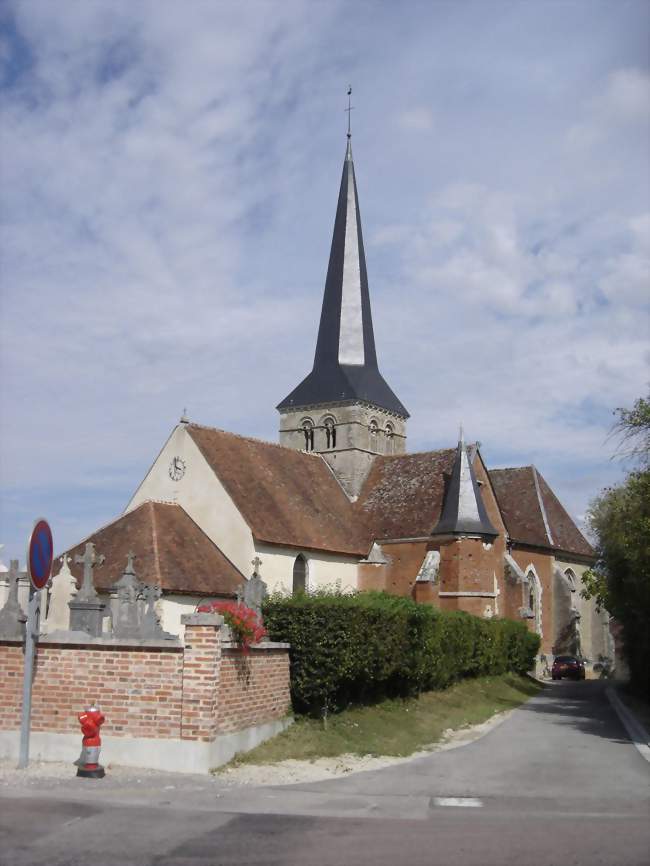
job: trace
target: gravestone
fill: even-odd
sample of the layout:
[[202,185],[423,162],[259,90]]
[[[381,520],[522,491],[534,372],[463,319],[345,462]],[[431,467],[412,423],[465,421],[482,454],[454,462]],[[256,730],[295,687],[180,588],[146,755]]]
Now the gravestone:
[[93,568],[97,565],[101,565],[105,559],[103,555],[96,555],[94,544],[89,542],[85,546],[84,556],[75,555],[75,563],[84,565],[84,573],[82,586],[74,598],[69,602],[70,614],[70,630],[85,632],[94,637],[99,637],[102,633],[102,623],[106,605],[100,598],[95,589],[93,581]]
[[143,584],[137,577],[134,566],[135,553],[129,552],[127,559],[127,566],[121,577],[112,588],[114,594],[113,609],[113,636],[117,638],[130,638],[140,640],[165,639],[175,639],[175,636],[163,630],[155,607],[162,594],[160,586]]
[[162,591],[159,585],[145,585],[143,589],[143,594],[146,605],[141,632],[142,639],[174,639],[175,636],[163,630],[155,608],[156,603],[162,595]]
[[127,565],[122,575],[112,588],[113,593],[115,593],[115,600],[112,606],[113,636],[122,638],[135,638],[140,637],[142,614],[142,601],[143,585],[136,575],[133,562],[135,558],[135,553],[129,552],[127,558]]
[[46,619],[43,624],[43,633],[50,633],[61,630],[65,631],[69,629],[70,619],[70,612],[69,603],[73,598],[76,592],[76,579],[69,569],[70,557],[66,554],[61,559],[62,565],[57,575],[52,578],[49,603]]
[[8,575],[9,584],[7,599],[0,613],[0,638],[25,641],[25,625],[27,618],[18,600],[19,580],[26,574],[19,571],[19,560],[11,560]]
[[268,595],[267,585],[262,579],[259,573],[259,568],[263,563],[257,555],[252,562],[254,569],[252,576],[244,583],[241,599],[245,605],[255,611],[261,620],[261,612],[263,600]]

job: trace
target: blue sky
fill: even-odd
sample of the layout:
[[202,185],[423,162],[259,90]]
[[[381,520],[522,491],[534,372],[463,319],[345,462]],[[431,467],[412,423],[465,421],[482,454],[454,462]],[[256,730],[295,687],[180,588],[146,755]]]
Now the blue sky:
[[353,143],[380,367],[410,412],[409,449],[420,450],[453,445],[461,419],[469,439],[479,439],[490,466],[535,464],[578,520],[599,490],[623,476],[607,438],[614,407],[629,405],[647,390],[650,221],[648,7],[647,2],[286,2],[35,2],[5,2],[0,6],[1,370],[2,558],[21,557],[34,517],[49,517],[59,551],[119,514],[185,407],[197,422],[273,440],[278,436],[275,406],[311,368],[345,142],[346,85],[353,85]]

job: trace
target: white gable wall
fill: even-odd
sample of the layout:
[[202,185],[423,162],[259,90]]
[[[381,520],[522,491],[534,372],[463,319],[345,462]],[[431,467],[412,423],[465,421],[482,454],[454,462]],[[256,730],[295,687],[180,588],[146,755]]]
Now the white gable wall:
[[[125,514],[149,499],[178,503],[203,531],[240,570],[247,576],[252,572],[251,562],[255,555],[255,548],[251,531],[242,515],[191,437],[184,424],[179,424],[172,433],[149,471],[125,509]],[[171,464],[174,457],[179,457],[185,462],[185,473],[180,480],[174,482],[169,473]]]
[[357,558],[349,556],[268,545],[257,543],[257,553],[262,561],[260,575],[266,583],[270,593],[275,592],[292,593],[293,567],[297,556],[301,553],[306,558],[308,566],[308,588],[312,590],[326,587],[334,589],[338,581],[343,591],[357,590],[358,578]]

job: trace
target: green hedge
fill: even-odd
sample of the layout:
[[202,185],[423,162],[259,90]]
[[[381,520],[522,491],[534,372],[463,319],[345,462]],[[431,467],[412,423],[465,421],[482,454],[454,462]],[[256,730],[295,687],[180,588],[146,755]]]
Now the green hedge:
[[524,624],[508,620],[484,620],[462,612],[443,612],[429,605],[417,604],[409,599],[376,592],[349,595],[334,593],[269,598],[263,608],[264,622],[271,639],[290,642],[292,700],[296,712],[320,714],[341,709],[352,703],[368,703],[387,697],[412,695],[427,690],[443,688],[464,677],[503,673],[509,671],[523,673],[531,669],[539,646],[539,636],[530,633]]

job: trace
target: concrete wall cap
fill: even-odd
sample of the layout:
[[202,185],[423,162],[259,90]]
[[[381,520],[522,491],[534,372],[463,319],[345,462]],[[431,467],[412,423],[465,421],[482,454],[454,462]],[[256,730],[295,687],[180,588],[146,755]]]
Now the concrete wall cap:
[[221,615],[209,613],[193,613],[191,614],[185,614],[181,615],[181,624],[187,626],[210,626],[219,627],[223,625],[225,619]]
[[47,634],[40,634],[37,645],[51,646],[56,645],[80,646],[85,645],[96,647],[124,647],[147,648],[158,648],[178,650],[182,649],[182,645],[179,639],[159,639],[117,638],[104,636],[93,637],[83,631],[58,631]]
[[[266,641],[250,645],[250,650],[288,650],[290,647],[290,643],[284,642]],[[228,641],[222,641],[222,648],[226,649],[240,650],[240,645],[235,641],[230,640]]]

